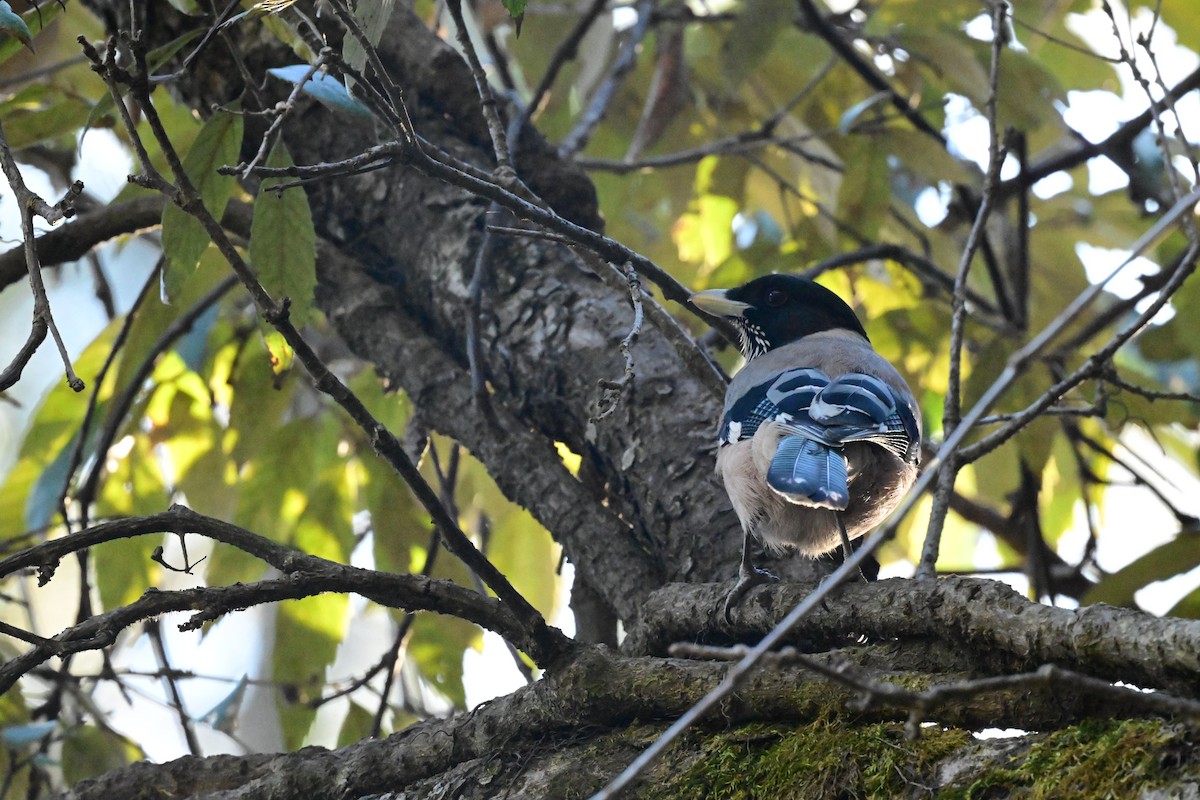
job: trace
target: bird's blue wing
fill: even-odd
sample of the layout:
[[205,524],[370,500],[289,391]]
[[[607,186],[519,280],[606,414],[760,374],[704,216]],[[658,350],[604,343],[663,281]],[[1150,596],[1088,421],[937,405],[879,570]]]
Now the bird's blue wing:
[[875,377],[858,373],[850,373],[838,377],[820,390],[810,403],[805,414],[797,417],[789,426],[790,431],[834,447],[857,441],[871,442],[887,449],[903,460],[914,463],[919,459],[919,430],[914,414],[906,402],[887,384]]
[[849,499],[847,461],[842,449],[850,442],[870,442],[885,448],[904,460],[915,464],[919,456],[919,428],[909,405],[883,380],[860,373],[849,373],[832,380],[823,372],[813,368],[798,368],[783,372],[749,390],[732,404],[723,419],[719,435],[720,444],[726,445],[752,438],[765,421],[778,421],[786,431],[773,456],[766,477],[768,485],[787,500],[800,504],[844,511]]
[[771,462],[766,479],[771,488],[793,502],[836,510],[845,510],[849,499],[847,461],[841,452],[804,436],[796,435],[782,439]]
[[720,445],[729,444],[753,437],[763,422],[770,420],[788,422],[798,416],[805,416],[813,400],[830,382],[829,377],[821,371],[813,368],[798,368],[783,372],[752,388],[734,402],[724,416],[718,436]]

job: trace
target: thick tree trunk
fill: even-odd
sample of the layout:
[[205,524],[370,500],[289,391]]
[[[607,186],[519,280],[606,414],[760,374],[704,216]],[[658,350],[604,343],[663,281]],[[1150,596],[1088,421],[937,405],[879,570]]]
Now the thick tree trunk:
[[[507,496],[530,510],[563,544],[570,559],[620,617],[632,621],[643,598],[666,582],[731,578],[739,545],[738,524],[713,469],[712,444],[722,387],[704,358],[680,358],[680,344],[648,319],[635,346],[633,387],[609,417],[595,419],[601,380],[619,380],[625,367],[617,344],[630,330],[633,314],[628,297],[594,272],[613,268],[544,239],[495,236],[486,258],[481,337],[495,423],[473,398],[466,346],[469,290],[488,218],[489,202],[401,165],[307,187],[318,232],[328,248],[319,261],[319,305],[353,350],[411,396],[422,423],[461,442],[485,464]],[[381,56],[402,87],[418,132],[463,161],[489,168],[493,158],[472,79],[462,59],[405,8],[398,7],[381,46]],[[524,136],[516,164],[523,179],[562,216],[594,229],[601,227],[593,189],[586,176],[531,131]],[[308,103],[284,125],[284,139],[298,165],[337,161],[376,143],[373,133],[316,103]],[[240,70],[227,52],[213,46],[176,88],[189,103],[203,110],[241,95]],[[284,46],[250,38],[241,41],[239,57],[251,75],[297,60]],[[166,4],[150,4],[146,26],[152,47],[172,39],[182,24]],[[584,457],[578,480],[572,479],[555,454],[556,441]],[[124,25],[125,3],[92,3]],[[247,148],[258,148],[248,122]]]

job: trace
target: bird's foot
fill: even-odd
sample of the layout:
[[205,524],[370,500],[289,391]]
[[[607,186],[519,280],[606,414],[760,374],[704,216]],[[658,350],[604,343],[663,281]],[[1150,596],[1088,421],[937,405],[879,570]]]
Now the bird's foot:
[[746,593],[756,586],[767,583],[778,582],[779,578],[766,570],[742,567],[739,571],[739,576],[737,581],[726,597],[723,609],[723,615],[727,624],[732,624],[731,611],[738,606]]

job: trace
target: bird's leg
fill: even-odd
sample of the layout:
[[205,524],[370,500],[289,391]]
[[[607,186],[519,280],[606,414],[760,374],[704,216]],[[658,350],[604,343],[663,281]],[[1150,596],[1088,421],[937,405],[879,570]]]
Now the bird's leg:
[[[849,559],[853,554],[853,550],[841,513],[837,511],[832,511],[837,523],[841,540],[844,561]],[[860,566],[859,574],[862,581],[869,583],[870,581]]]
[[738,580],[725,599],[723,611],[724,618],[727,623],[732,623],[731,612],[739,604],[746,593],[755,586],[765,583],[778,581],[777,577],[765,570],[754,568],[751,552],[753,545],[753,528],[748,526],[745,530]]

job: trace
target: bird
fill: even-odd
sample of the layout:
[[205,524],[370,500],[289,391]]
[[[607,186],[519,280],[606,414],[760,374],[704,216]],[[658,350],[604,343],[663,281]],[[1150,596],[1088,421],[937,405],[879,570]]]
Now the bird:
[[718,433],[716,465],[744,533],[738,579],[723,605],[726,620],[748,590],[775,577],[753,565],[752,550],[756,538],[771,553],[793,551],[814,558],[842,546],[848,556],[851,541],[872,530],[900,503],[918,474],[922,433],[920,411],[910,387],[894,366],[876,352],[854,311],[835,292],[807,278],[791,274],[771,274],[729,290],[714,289],[691,294],[690,301],[697,308],[730,321],[739,333],[739,349],[746,362],[729,383]]

